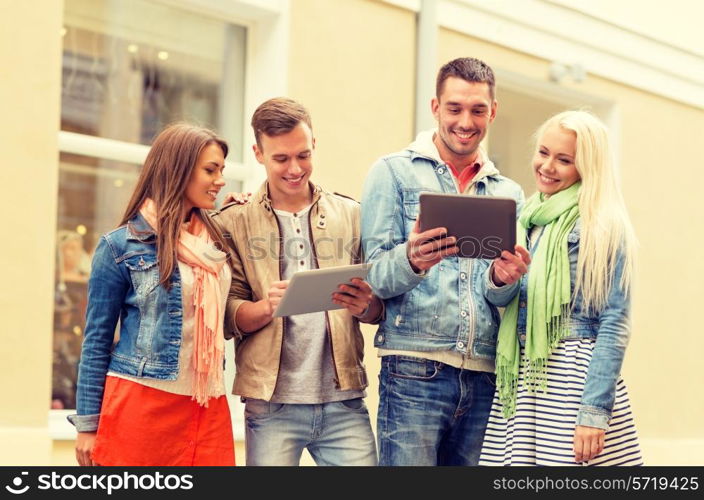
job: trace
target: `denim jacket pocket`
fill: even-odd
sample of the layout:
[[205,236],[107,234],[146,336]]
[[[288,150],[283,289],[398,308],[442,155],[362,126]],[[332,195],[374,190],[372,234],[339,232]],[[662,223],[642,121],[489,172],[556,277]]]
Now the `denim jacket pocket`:
[[159,281],[159,270],[157,263],[156,256],[148,254],[134,255],[125,261],[125,264],[128,269],[136,295],[141,303],[158,285]]
[[410,192],[404,192],[403,209],[403,219],[406,236],[408,236],[412,232],[418,218],[420,209],[419,200],[419,193],[414,191]]
[[419,200],[417,194],[416,195],[409,198],[411,199],[405,199],[403,204],[404,214],[405,218],[409,220],[414,221],[418,218],[419,210]]
[[155,295],[159,284],[159,270],[155,254],[138,254],[129,257],[124,261],[130,275],[135,295],[135,305],[139,308],[138,330],[133,341],[134,355],[141,357],[151,357],[153,353],[155,338],[158,338],[159,310],[161,302]]

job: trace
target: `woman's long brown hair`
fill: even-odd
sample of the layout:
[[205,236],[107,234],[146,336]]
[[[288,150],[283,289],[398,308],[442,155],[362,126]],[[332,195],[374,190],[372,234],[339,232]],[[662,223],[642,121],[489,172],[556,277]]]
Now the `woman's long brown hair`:
[[[156,231],[157,239],[157,257],[160,273],[160,284],[169,289],[171,276],[177,264],[177,247],[181,226],[184,221],[184,195],[199,154],[207,145],[216,144],[221,148],[225,157],[228,153],[228,144],[209,129],[184,123],[176,123],[165,128],[155,139],[147,156],[134,191],[126,209],[120,225],[124,225],[137,214],[146,199],[151,198],[155,203],[158,216]],[[200,216],[217,248],[227,252],[228,246],[222,235],[210,218],[206,210],[194,208],[192,216]]]

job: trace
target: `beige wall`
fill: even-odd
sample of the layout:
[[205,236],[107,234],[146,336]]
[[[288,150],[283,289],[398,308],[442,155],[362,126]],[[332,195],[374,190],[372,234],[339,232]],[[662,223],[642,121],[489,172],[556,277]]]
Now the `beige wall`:
[[382,155],[406,147],[413,133],[414,105],[413,83],[414,72],[415,15],[411,12],[369,0],[295,0],[291,12],[291,41],[289,49],[289,96],[302,102],[311,112],[317,145],[315,180],[330,191],[337,191],[359,199],[364,175],[375,159]]
[[57,135],[59,116],[62,1],[51,0],[36,2],[17,2],[2,0],[0,4],[0,108],[2,112],[0,131],[4,160],[0,173],[0,183],[5,210],[3,226],[3,244],[0,248],[0,275],[4,278],[0,292],[0,337],[2,341],[0,360],[0,378],[3,382],[3,402],[0,406],[0,465],[26,464],[31,465],[48,464],[51,446],[47,426],[47,417],[50,398],[52,313],[53,309],[54,236],[56,224],[56,203],[58,170]]

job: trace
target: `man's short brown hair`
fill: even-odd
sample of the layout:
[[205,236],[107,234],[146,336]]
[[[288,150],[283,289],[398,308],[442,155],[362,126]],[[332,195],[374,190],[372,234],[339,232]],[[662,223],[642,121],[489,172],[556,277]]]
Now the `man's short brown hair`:
[[495,78],[491,67],[484,62],[475,58],[466,57],[452,60],[441,67],[438,73],[436,81],[436,97],[438,101],[443,90],[444,82],[450,77],[457,77],[469,82],[480,83],[487,83],[492,101],[495,97]]
[[255,136],[258,147],[261,148],[261,144],[260,139],[262,134],[272,137],[288,133],[296,127],[301,122],[306,124],[312,130],[312,124],[310,116],[307,110],[299,103],[289,98],[283,97],[276,97],[268,100],[261,104],[255,111],[252,117],[251,123]]

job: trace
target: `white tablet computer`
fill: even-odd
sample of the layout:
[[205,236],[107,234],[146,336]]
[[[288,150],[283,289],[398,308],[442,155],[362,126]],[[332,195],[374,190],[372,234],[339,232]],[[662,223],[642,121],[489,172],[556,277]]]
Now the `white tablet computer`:
[[496,259],[504,249],[513,252],[516,241],[516,203],[514,199],[499,197],[436,193],[420,193],[420,225],[421,231],[438,227],[446,227],[449,235],[456,237],[459,248],[458,256],[468,258]]
[[352,278],[359,278],[365,280],[371,264],[366,263],[360,264],[296,272],[291,279],[284,295],[273,316],[280,317],[329,310],[340,309],[344,306],[332,303],[332,295],[338,288],[339,284],[351,284]]

